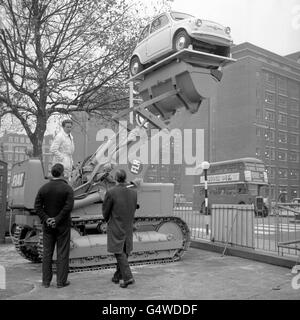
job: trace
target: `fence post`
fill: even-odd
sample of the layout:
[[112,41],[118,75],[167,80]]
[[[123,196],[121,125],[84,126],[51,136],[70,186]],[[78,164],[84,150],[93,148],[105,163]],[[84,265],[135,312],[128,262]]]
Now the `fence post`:
[[207,173],[208,168],[209,170],[210,164],[210,163],[206,161],[203,161],[201,164],[201,166],[204,172],[204,177],[205,195],[205,215],[206,229],[206,233],[207,237],[209,234],[209,222],[208,220],[209,218],[208,213],[209,215],[208,208],[208,190]]

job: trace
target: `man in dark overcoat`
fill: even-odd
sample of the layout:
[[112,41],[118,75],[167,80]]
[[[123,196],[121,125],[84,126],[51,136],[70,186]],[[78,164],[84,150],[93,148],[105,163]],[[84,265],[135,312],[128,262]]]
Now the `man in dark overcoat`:
[[[108,224],[107,231],[107,248],[108,252],[114,253],[117,261],[116,271],[112,279],[114,283],[120,283],[120,287],[125,288],[129,285],[134,283],[134,279],[128,262],[128,256],[133,248],[133,224],[134,216],[137,206],[137,192],[126,183],[126,172],[120,168],[115,175],[115,180],[117,181],[117,185],[106,192],[102,208],[103,210],[103,217]],[[120,282],[121,278],[123,281]]]
[[43,250],[42,273],[42,285],[47,288],[49,287],[52,279],[52,258],[56,244],[57,250],[57,287],[60,288],[65,287],[71,283],[67,280],[69,268],[70,235],[71,223],[71,213],[74,203],[74,191],[63,176],[64,168],[62,164],[58,163],[51,168],[52,179],[40,188],[35,200],[35,209],[43,225]]

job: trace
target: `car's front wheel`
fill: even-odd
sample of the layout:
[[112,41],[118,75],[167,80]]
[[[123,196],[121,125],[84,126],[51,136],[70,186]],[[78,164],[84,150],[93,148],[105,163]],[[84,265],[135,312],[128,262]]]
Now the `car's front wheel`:
[[139,73],[143,70],[143,66],[140,61],[138,57],[136,56],[135,56],[131,59],[130,64],[130,72],[131,76],[134,76]]
[[178,32],[175,37],[174,40],[174,49],[177,51],[179,51],[183,49],[188,48],[188,47],[191,43],[191,39],[188,34],[187,35],[186,31],[185,31],[181,30],[183,31]]

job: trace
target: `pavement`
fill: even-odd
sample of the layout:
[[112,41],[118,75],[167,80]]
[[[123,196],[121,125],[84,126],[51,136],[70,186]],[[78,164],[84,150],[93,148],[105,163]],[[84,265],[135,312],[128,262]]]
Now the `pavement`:
[[[218,253],[192,248],[188,250],[180,261],[173,263],[133,266],[132,271],[137,283],[124,289],[111,282],[113,269],[107,269],[96,271],[88,271],[69,274],[70,286],[60,289],[56,288],[55,284],[56,276],[49,289],[41,287],[41,264],[34,264],[24,259],[17,254],[12,244],[0,244],[0,263],[6,270],[6,290],[0,289],[0,300],[238,300],[300,300],[300,280],[294,280],[296,275],[291,273],[291,269],[276,266],[231,256],[222,256]],[[297,281],[299,285],[295,288]]]

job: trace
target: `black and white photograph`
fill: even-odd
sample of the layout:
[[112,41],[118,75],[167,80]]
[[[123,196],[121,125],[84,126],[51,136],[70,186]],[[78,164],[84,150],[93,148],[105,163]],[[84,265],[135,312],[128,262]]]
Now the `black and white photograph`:
[[[79,310],[68,304],[69,317],[83,315],[86,319],[115,318],[123,319],[156,317],[199,318],[205,311],[212,315],[215,306],[208,301],[220,302],[300,300],[300,0],[0,0],[0,307],[6,301],[31,301],[29,314],[34,315],[33,308],[50,300],[55,304],[45,304],[45,308],[56,308],[55,302],[77,300]],[[26,316],[25,305],[17,307],[7,304],[3,308]]]

